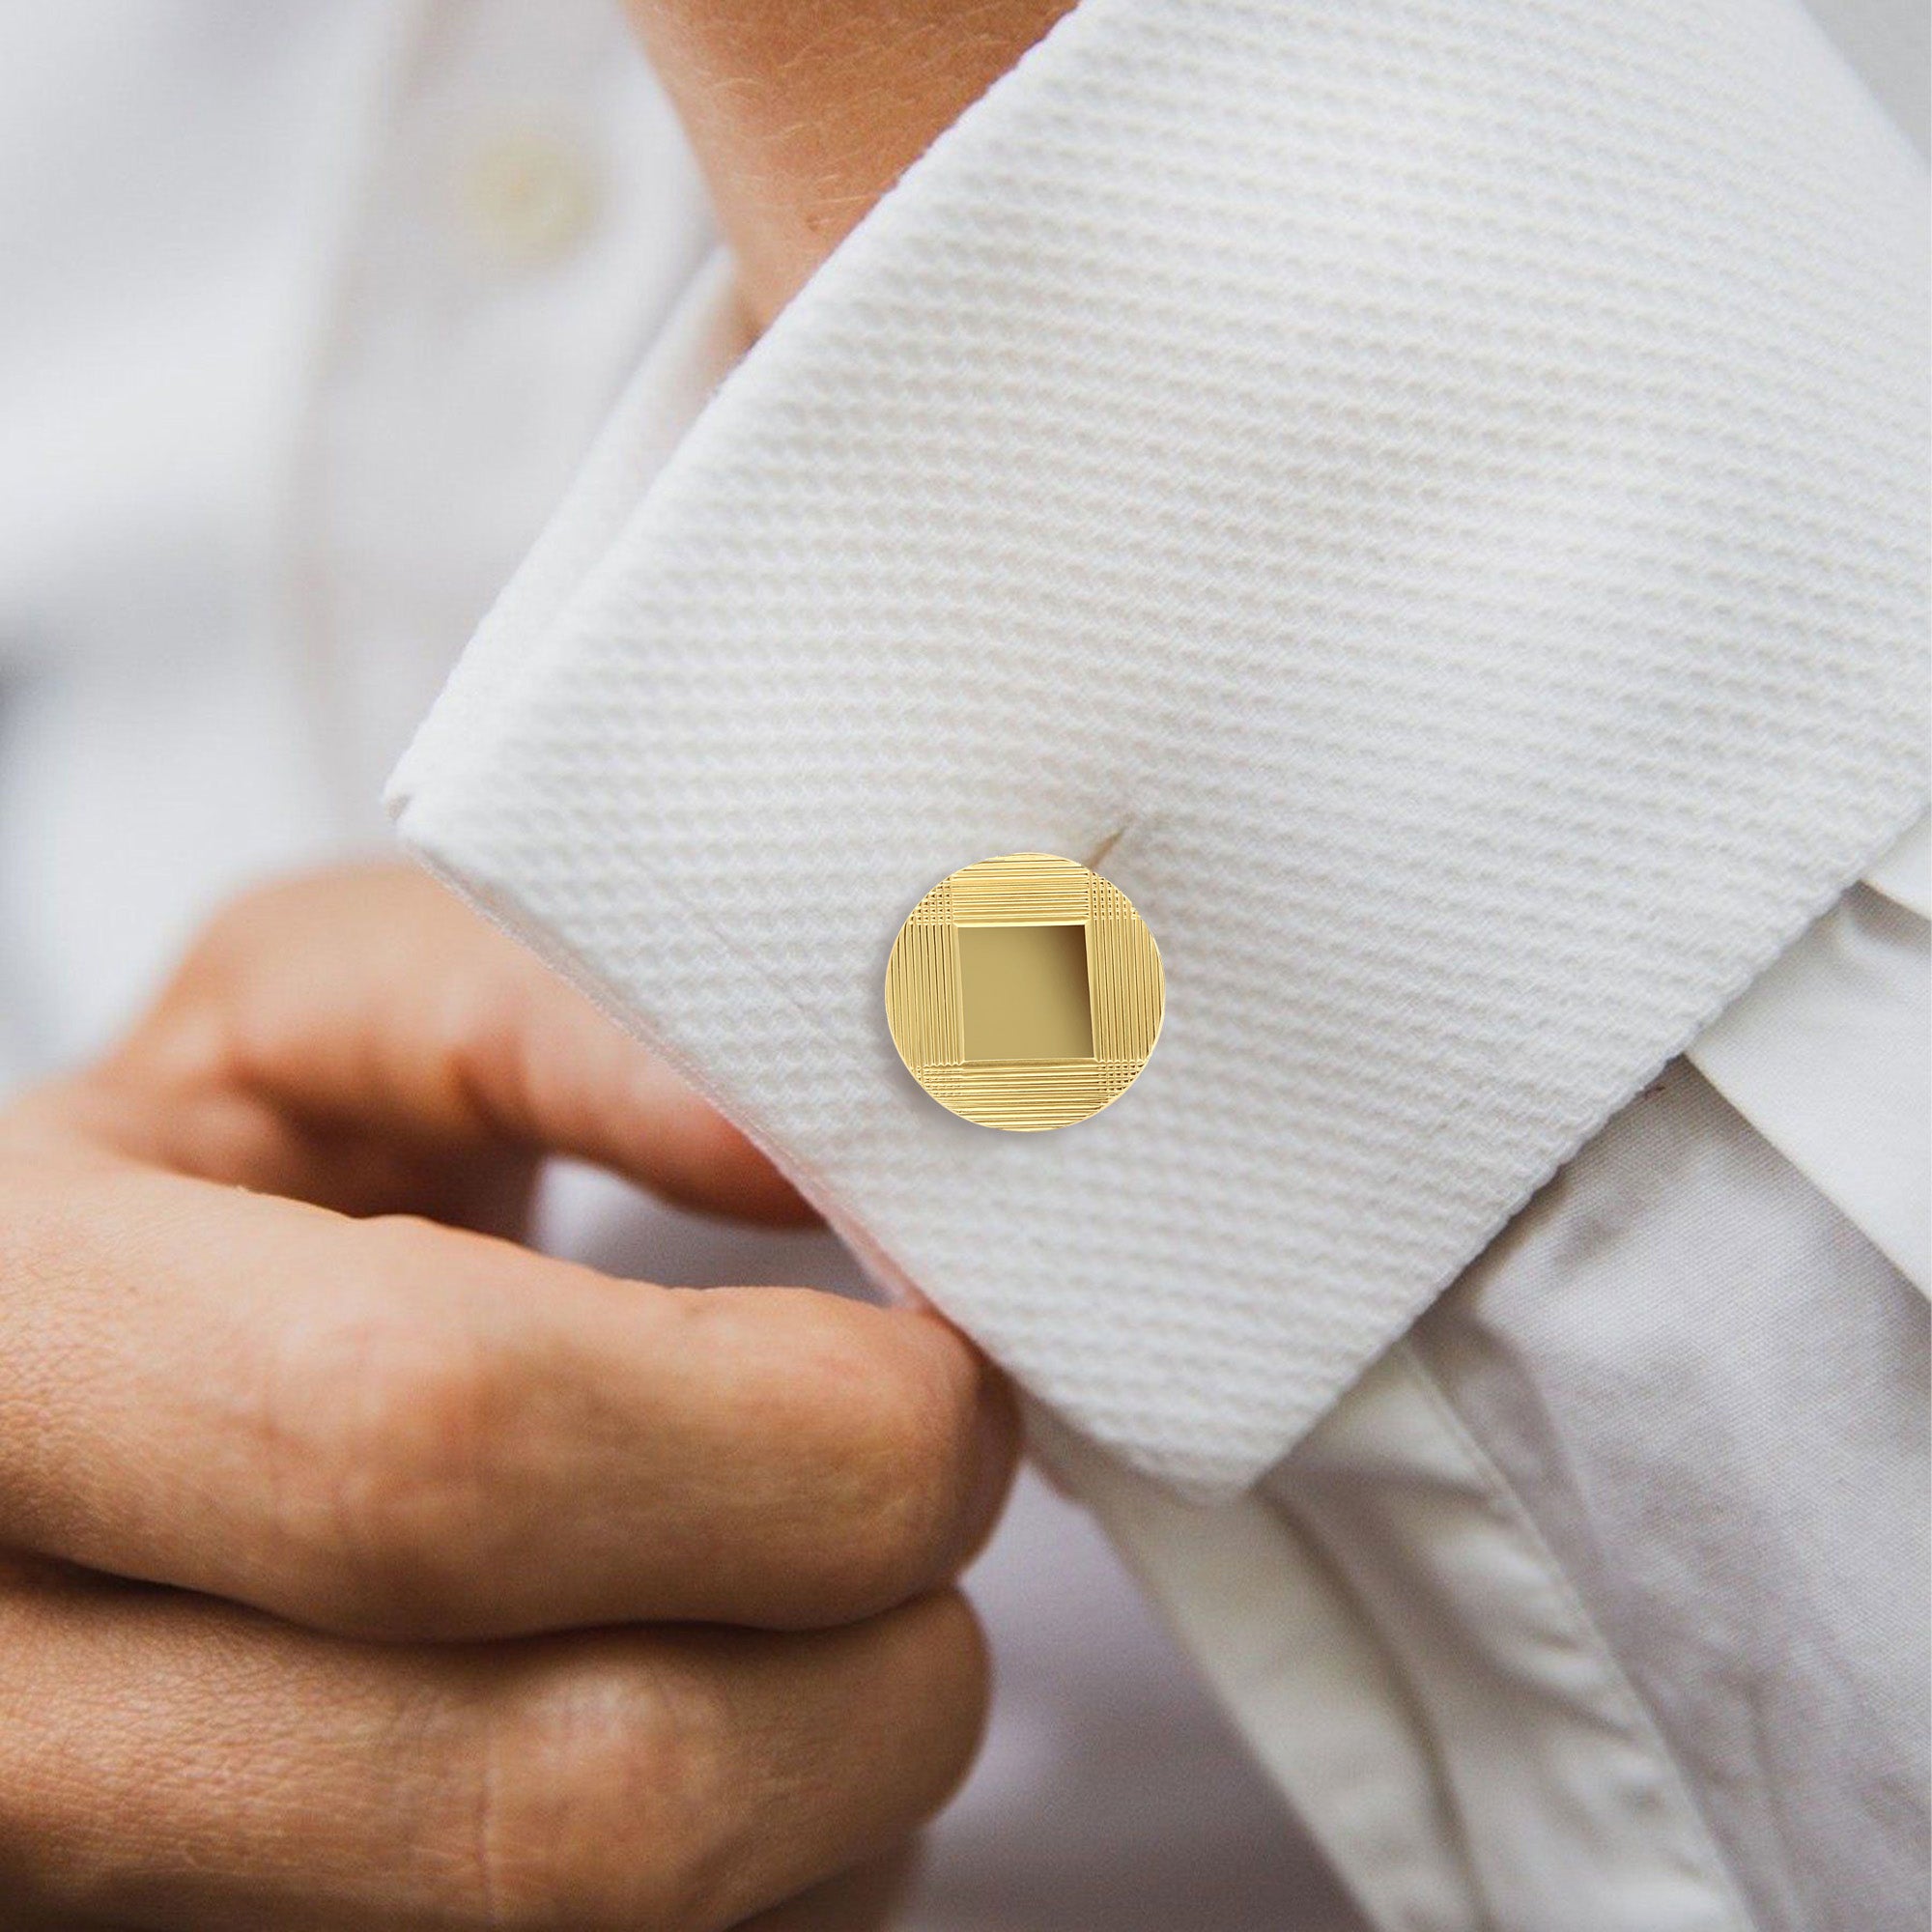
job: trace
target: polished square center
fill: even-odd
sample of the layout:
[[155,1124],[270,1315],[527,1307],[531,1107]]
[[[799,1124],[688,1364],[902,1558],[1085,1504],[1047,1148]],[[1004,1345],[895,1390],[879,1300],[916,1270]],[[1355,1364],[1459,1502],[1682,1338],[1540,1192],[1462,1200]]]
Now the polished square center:
[[1085,923],[1007,925],[962,924],[957,929],[965,1061],[1091,1060],[1094,1055]]

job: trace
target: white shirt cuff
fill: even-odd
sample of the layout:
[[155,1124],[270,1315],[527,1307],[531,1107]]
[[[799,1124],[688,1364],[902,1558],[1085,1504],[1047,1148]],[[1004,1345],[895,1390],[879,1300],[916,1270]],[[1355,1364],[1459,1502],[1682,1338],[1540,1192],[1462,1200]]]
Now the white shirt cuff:
[[[1727,1004],[1924,809],[1924,170],[1791,0],[1562,8],[1460,0],[1259,9],[1231,0],[1088,0],[913,169],[741,364],[665,464],[665,367],[644,381],[396,781],[405,840],[661,1047],[771,1151],[884,1279],[927,1293],[1065,1419],[1144,1468],[1202,1493],[1244,1484],[1282,1454],[1572,1151]],[[1131,1094],[1082,1125],[1025,1137],[979,1129],[933,1106],[895,1061],[880,998],[887,951],[905,912],[945,872],[996,852],[1093,853],[1112,840],[1105,868],[1151,923],[1168,972],[1163,1042]]]

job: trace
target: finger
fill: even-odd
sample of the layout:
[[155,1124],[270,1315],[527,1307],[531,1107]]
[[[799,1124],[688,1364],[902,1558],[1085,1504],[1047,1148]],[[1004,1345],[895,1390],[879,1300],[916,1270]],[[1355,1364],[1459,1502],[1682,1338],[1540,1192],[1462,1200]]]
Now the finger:
[[943,1804],[970,1762],[983,1718],[987,1670],[976,1625],[957,1596],[929,1598],[861,1626],[798,1635],[705,1632],[620,1632],[463,1649],[371,1646],[313,1635],[205,1599],[57,1578],[0,1588],[0,1872],[14,1903],[7,1922],[102,1923],[124,1928],[323,1932],[542,1927],[715,1932],[886,1850]]
[[810,1219],[810,1210],[758,1151],[665,1065],[523,948],[492,928],[433,881],[410,867],[384,865],[318,875],[248,895],[215,922],[103,1081],[120,1096],[158,1091],[168,1102],[136,1122],[158,1139],[129,1150],[191,1171],[363,1212],[417,1207],[425,1169],[465,1167],[491,1153],[563,1152],[600,1163],[683,1204],[779,1223]]
[[1010,1403],[982,1360],[938,1319],[801,1290],[675,1291],[618,1281],[486,1237],[394,1218],[365,1221],[121,1163],[43,1174],[16,1156],[0,1208],[0,1541],[121,1574],[228,1596],[316,1627],[387,1636],[472,1637],[642,1619],[696,1619],[788,1628],[861,1617],[951,1577],[986,1532],[1010,1472],[1015,1429]]

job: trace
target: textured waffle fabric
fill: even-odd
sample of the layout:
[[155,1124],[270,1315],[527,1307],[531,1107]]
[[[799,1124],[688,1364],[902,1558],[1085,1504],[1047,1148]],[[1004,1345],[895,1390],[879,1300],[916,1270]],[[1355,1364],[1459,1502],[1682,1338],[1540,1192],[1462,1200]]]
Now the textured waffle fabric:
[[[1203,1492],[1245,1483],[1283,1453],[1553,1169],[1775,957],[1924,806],[1924,168],[1793,0],[1087,1],[908,174],[746,358],[646,490],[663,400],[643,383],[397,777],[405,839],[665,1050],[776,1154],[885,1279],[929,1295],[1065,1419],[1153,1473]],[[897,924],[937,878],[997,852],[1102,850],[1161,945],[1168,983],[1164,1038],[1133,1092],[1092,1122],[1038,1137],[981,1130],[933,1105],[894,1056],[880,988]]]

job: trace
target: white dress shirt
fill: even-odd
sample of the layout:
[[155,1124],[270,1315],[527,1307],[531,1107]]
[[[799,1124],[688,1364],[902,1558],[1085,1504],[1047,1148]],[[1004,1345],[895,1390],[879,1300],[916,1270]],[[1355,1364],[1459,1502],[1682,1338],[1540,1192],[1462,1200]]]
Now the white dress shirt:
[[[862,1178],[828,1201],[881,1275],[933,1293],[1092,1431],[1151,1466],[1243,1492],[1209,1509],[1179,1498],[1040,1410],[1038,1444],[1118,1541],[1371,1922],[1398,1927],[1905,1927],[1922,1903],[1924,1309],[1898,1269],[1922,1238],[1922,1184],[1889,1173],[1923,1092],[1885,1083],[1922,1052],[1925,927],[1908,861],[1861,888],[1557,1176],[1339,1402],[1332,1367],[1386,1336],[1293,1358],[1295,1400],[1236,1404],[1245,1434],[1151,1427],[1171,1357],[1108,1355],[1091,1304],[1054,1310],[1054,1275],[1009,1269],[1010,1300],[985,1312],[944,1264],[896,1268],[883,1228],[945,1230]],[[213,313],[114,306],[127,330],[91,361],[23,283],[7,409],[69,460],[8,463],[0,630],[13,670],[0,778],[10,1005],[23,1065],[84,1048],[126,1009],[190,919],[231,880],[375,834],[370,803],[395,745],[611,406],[622,370],[656,343],[576,497],[511,590],[438,726],[455,763],[502,780],[486,664],[581,588],[589,556],[655,595],[651,481],[741,343],[714,285],[691,288],[710,242],[689,163],[654,91],[601,10],[427,7],[264,17],[242,90],[187,35],[110,49],[128,24],[75,9],[32,37],[45,67],[24,92],[88,154],[139,78],[158,102],[146,140],[185,171],[148,177],[197,213],[219,209],[211,182],[248,189],[177,281]],[[1005,1712],[985,1772],[943,1832],[921,1923],[1217,1927],[1344,1920],[1286,1815],[1272,1825],[1139,1621],[1108,1600],[1108,1573],[1066,1506],[1029,1491],[990,1577],[1030,1702]],[[829,1174],[824,1116],[777,1120],[725,1041],[669,1040],[809,1183]],[[155,218],[102,162],[94,201],[31,210],[55,240],[93,237],[109,284]],[[487,877],[456,815],[446,843],[426,813],[412,834],[442,865],[570,964],[572,908],[529,918],[528,879]],[[691,654],[666,657],[693,749],[721,724],[769,728],[753,678],[719,685]],[[1189,953],[1156,824],[1117,862],[1176,958]],[[703,968],[705,914],[772,912],[762,856],[746,848],[718,867],[688,959]],[[658,1221],[636,1266],[694,1280],[753,1272],[744,1249],[699,1258],[682,1223]],[[987,852],[1061,826],[1009,773],[976,805]],[[1261,1346],[1167,1266],[1168,1335],[1219,1334],[1237,1368]],[[873,985],[889,925],[805,962],[807,997]],[[1895,103],[1900,21],[1875,8],[1831,25]],[[862,1059],[839,1064],[822,1092],[850,1111],[921,1104]],[[574,1245],[609,1243],[609,1197],[574,1178],[557,1205]],[[615,988],[649,1031],[680,1025],[668,980],[642,970]],[[957,264],[961,288],[999,288],[1017,243],[1006,230],[991,257]],[[112,380],[145,405],[80,433]],[[737,423],[799,394],[768,375]],[[160,353],[202,351],[223,343],[192,384]],[[255,104],[254,132],[213,106],[234,91]],[[550,635],[567,660],[593,629],[575,619]],[[1826,60],[1792,15],[1784,52]],[[952,529],[935,526],[928,554],[942,585]],[[1065,823],[1119,802],[1072,792]],[[39,163],[73,198],[90,176]],[[647,891],[661,847],[622,886]]]

